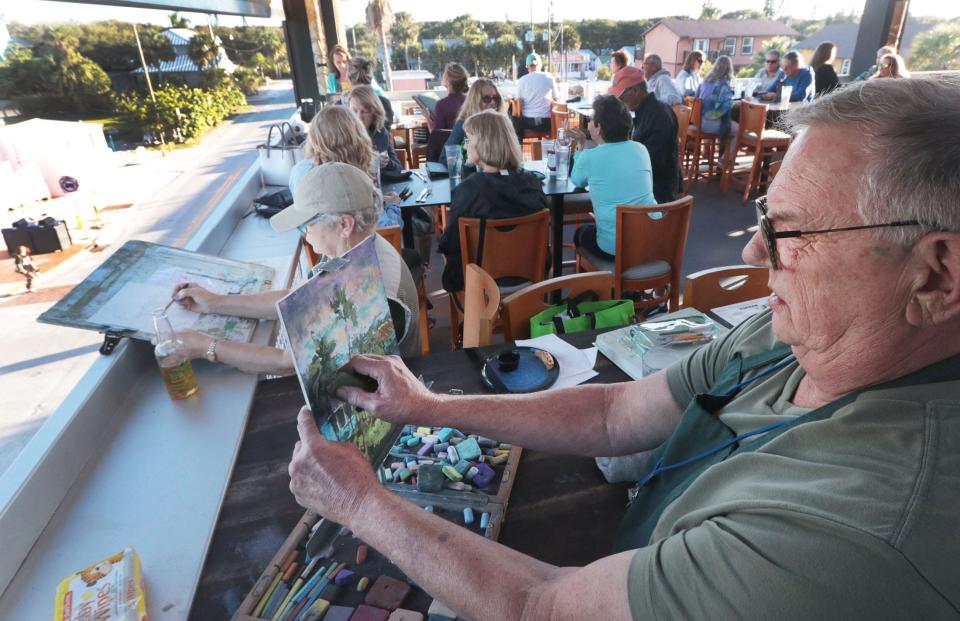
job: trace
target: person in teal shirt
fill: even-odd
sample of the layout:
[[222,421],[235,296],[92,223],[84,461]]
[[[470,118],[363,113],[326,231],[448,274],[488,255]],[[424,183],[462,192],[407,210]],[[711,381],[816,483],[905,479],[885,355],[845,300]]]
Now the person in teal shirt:
[[[651,159],[645,146],[629,139],[633,121],[626,106],[615,96],[605,95],[597,98],[593,104],[593,116],[588,126],[589,135],[598,147],[579,151],[575,158],[570,180],[579,187],[589,187],[597,225],[584,225],[578,228],[574,238],[576,246],[607,260],[613,260],[616,246],[616,205],[655,205]],[[578,139],[582,146],[585,137],[581,134]]]

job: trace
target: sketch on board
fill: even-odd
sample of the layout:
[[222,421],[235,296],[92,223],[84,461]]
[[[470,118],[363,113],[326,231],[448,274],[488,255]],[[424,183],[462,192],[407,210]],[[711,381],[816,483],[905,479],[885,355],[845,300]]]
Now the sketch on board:
[[[219,294],[248,294],[270,289],[276,272],[271,267],[219,258],[170,247],[135,240],[126,243],[65,297],[37,319],[43,322],[117,333],[148,341],[154,332],[150,312],[168,304],[175,285],[182,282],[195,282]],[[167,312],[175,329],[194,329],[218,338],[240,341],[249,341],[256,326],[257,320],[211,314],[200,314],[172,305]]]
[[278,302],[277,306],[283,330],[293,355],[294,363],[306,401],[318,422],[318,427],[328,440],[353,442],[369,460],[375,461],[389,449],[392,442],[393,425],[340,401],[330,394],[328,388],[338,369],[356,354],[393,354],[399,352],[376,253],[374,237],[369,237],[339,259],[335,259],[320,267],[316,275]]

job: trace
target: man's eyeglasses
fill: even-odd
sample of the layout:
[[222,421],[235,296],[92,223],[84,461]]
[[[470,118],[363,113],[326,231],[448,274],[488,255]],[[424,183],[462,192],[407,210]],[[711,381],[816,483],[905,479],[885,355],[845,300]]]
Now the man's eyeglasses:
[[777,60],[766,59],[768,60],[764,61],[768,64],[779,64],[779,61]]
[[767,197],[760,197],[755,202],[757,211],[759,228],[771,263],[771,269],[776,270],[780,269],[777,244],[775,240],[783,238],[794,238],[807,235],[890,227],[907,226],[918,226],[922,224],[917,220],[899,221],[887,223],[805,231],[799,230],[775,231],[767,213]]
[[498,95],[489,96],[491,95],[482,95],[481,99],[483,103],[488,104],[495,102],[499,103],[501,101],[501,97]]

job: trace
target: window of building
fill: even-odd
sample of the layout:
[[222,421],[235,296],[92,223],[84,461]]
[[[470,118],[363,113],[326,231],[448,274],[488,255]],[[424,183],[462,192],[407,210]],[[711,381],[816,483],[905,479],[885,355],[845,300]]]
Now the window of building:
[[724,44],[723,50],[726,55],[734,55],[736,48],[736,37],[726,37]]
[[694,39],[693,44],[693,49],[703,51],[705,52],[709,50],[709,39],[703,38],[705,39]]
[[744,37],[742,40],[741,55],[748,56],[753,55],[754,37]]
[[851,59],[847,58],[842,60],[841,68],[838,76],[850,76]]

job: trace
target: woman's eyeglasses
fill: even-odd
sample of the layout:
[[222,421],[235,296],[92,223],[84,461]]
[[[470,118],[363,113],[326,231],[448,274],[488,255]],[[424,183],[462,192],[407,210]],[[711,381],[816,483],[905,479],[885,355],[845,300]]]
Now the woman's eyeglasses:
[[501,97],[498,95],[489,96],[491,95],[484,95],[481,97],[481,101],[486,104],[494,103],[495,102],[499,103],[501,101]]
[[794,238],[807,235],[888,227],[909,226],[918,226],[922,224],[917,220],[899,221],[887,223],[805,231],[799,230],[775,231],[771,221],[767,214],[767,197],[760,197],[755,202],[757,211],[759,228],[771,263],[771,269],[776,270],[780,269],[780,265],[776,240],[783,238]]

